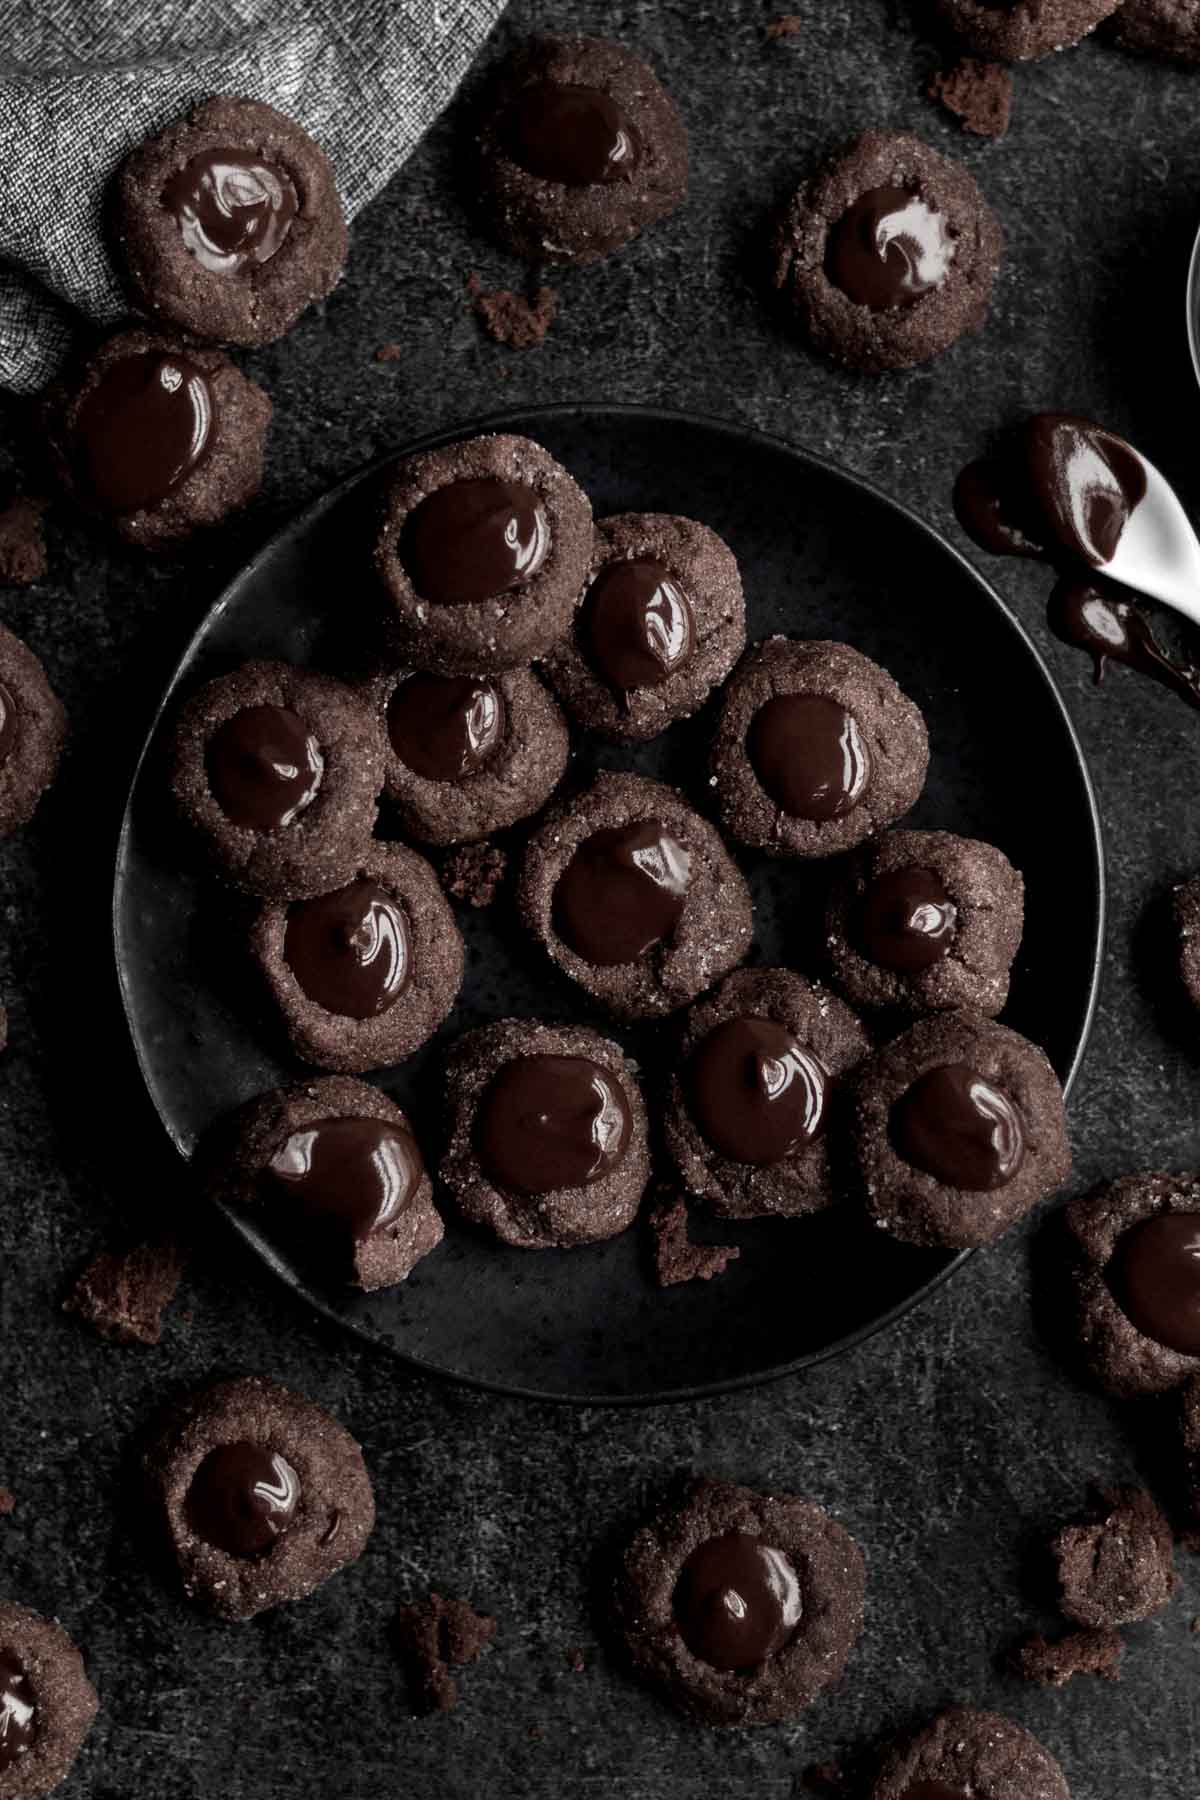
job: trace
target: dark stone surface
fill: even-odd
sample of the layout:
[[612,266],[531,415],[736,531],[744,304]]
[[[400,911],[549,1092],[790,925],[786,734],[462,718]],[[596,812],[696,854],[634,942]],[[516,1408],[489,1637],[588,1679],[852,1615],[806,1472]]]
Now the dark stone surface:
[[[750,0],[567,0],[551,9],[518,0],[505,31],[550,23],[609,32],[648,54],[680,99],[693,134],[693,195],[684,210],[601,267],[557,277],[562,309],[544,346],[520,356],[483,337],[463,287],[472,268],[493,286],[520,274],[475,235],[450,183],[454,122],[448,119],[355,229],[346,283],[285,342],[245,359],[277,401],[265,495],[246,518],[182,554],[153,562],[113,546],[62,507],[49,518],[50,578],[0,597],[3,622],[32,640],[72,710],[76,732],[62,778],[31,829],[0,847],[0,989],[11,1006],[11,1047],[0,1066],[0,1478],[19,1502],[0,1528],[3,1595],[58,1615],[87,1651],[104,1709],[65,1796],[257,1797],[616,1793],[629,1800],[721,1793],[735,1800],[786,1800],[803,1771],[955,1698],[1012,1712],[1061,1757],[1075,1800],[1193,1800],[1200,1569],[1182,1554],[1183,1589],[1163,1617],[1132,1631],[1121,1683],[1036,1692],[997,1671],[995,1656],[1023,1630],[1050,1626],[1024,1576],[1029,1544],[1080,1502],[1087,1482],[1158,1475],[1162,1438],[1072,1379],[1038,1331],[1030,1299],[1048,1233],[1026,1228],[974,1260],[914,1317],[838,1364],[757,1393],[650,1413],[534,1408],[416,1381],[322,1326],[222,1241],[198,1258],[157,1350],[113,1349],[57,1310],[73,1271],[110,1235],[186,1216],[186,1188],[136,1085],[112,991],[104,912],[117,819],[135,748],[175,656],[221,582],[277,523],[377,449],[518,400],[600,397],[666,401],[754,421],[863,469],[951,532],[950,479],[987,422],[1045,405],[1089,412],[1134,436],[1198,506],[1197,393],[1186,359],[1182,286],[1200,195],[1197,76],[1125,57],[1096,41],[1018,73],[1012,130],[999,146],[974,143],[921,95],[935,59],[903,10],[864,0],[805,0],[800,35],[772,43],[764,30],[779,9]],[[675,1719],[601,1653],[587,1599],[592,1550],[684,1465],[747,1483],[792,1487],[836,1511],[863,1545],[869,1568],[867,1627],[844,1684],[796,1726],[712,1735]],[[130,1438],[165,1397],[220,1372],[266,1373],[329,1405],[362,1440],[379,1489],[380,1527],[361,1562],[306,1603],[236,1628],[201,1621],[144,1565],[122,1501]],[[912,130],[968,161],[1004,221],[1010,245],[988,331],[927,368],[879,382],[832,372],[777,332],[749,277],[763,211],[830,146],[869,124]],[[1191,793],[1199,722],[1178,700],[1119,670],[1097,695],[1082,659],[1048,639],[1041,620],[1045,575],[1014,565],[995,575],[1050,657],[1089,749],[1108,830],[1113,913],[1103,1011],[1070,1113],[1078,1160],[1073,1189],[1132,1168],[1197,1163],[1196,1048],[1149,987],[1168,883],[1200,867],[1200,815]],[[411,1722],[387,1628],[398,1603],[434,1586],[498,1616],[499,1634],[448,1718]],[[406,355],[381,365],[375,348],[398,340]]]

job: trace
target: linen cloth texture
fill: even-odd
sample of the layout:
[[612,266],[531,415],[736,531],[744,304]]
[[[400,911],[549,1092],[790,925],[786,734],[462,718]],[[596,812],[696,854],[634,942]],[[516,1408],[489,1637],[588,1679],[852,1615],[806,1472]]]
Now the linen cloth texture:
[[116,170],[132,148],[203,100],[217,94],[267,101],[302,125],[329,154],[348,218],[378,194],[445,106],[505,4],[500,0],[212,0],[0,0],[0,168],[5,172],[0,211],[0,386],[24,393],[36,390],[55,374],[83,314],[98,325],[113,324],[131,311],[103,236],[104,195]]

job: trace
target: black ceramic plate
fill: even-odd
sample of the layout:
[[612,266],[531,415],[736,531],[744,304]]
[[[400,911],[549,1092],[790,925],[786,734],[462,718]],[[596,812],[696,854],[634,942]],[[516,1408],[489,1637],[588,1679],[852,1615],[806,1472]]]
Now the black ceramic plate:
[[[1102,857],[1094,798],[1077,739],[1044,664],[1016,621],[980,576],[924,523],[857,478],[759,433],[688,416],[621,406],[568,406],[513,413],[476,427],[529,433],[560,458],[590,493],[597,515],[635,509],[691,514],[722,533],[742,565],[751,640],[777,632],[848,640],[889,669],[926,714],[933,752],[928,786],[908,825],[947,828],[995,841],[1026,874],[1028,922],[1005,1019],[1045,1046],[1065,1083],[1077,1070],[1093,1009],[1103,925]],[[365,1298],[330,1289],[248,1216],[233,1221],[280,1276],[360,1335],[424,1368],[513,1393],[586,1401],[676,1398],[750,1383],[833,1355],[907,1310],[959,1260],[897,1245],[847,1213],[718,1229],[705,1235],[741,1244],[742,1254],[718,1280],[659,1291],[639,1228],[605,1245],[562,1252],[507,1250],[449,1220],[446,1240],[401,1287]],[[167,1129],[185,1158],[217,1115],[257,1092],[302,1073],[256,1009],[229,896],[192,876],[163,818],[160,717],[135,775],[119,849],[115,897],[115,948],[128,1018],[148,1089]],[[378,473],[368,469],[327,496],[264,549],[217,601],[189,647],[164,700],[164,715],[203,679],[254,655],[349,668],[373,613],[368,558]],[[422,1054],[379,1080],[411,1113],[430,1154],[437,1149],[438,1069],[443,1048],[464,1028],[505,1013],[604,1021],[523,937],[502,901],[485,914],[460,912],[469,953],[463,994],[448,1023]],[[819,973],[825,868],[744,859],[756,903],[756,958]],[[578,740],[574,779],[599,766],[633,766],[677,782],[705,809],[708,713],[636,753]],[[670,1025],[620,1032],[651,1085],[669,1055]],[[407,447],[423,450],[469,429]]]

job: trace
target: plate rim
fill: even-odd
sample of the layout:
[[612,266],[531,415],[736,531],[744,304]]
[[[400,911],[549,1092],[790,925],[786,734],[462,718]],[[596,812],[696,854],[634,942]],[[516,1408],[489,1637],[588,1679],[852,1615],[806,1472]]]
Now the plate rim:
[[[177,691],[208,634],[229,603],[231,589],[253,574],[286,536],[314,520],[387,464],[470,437],[515,429],[518,422],[600,415],[613,419],[635,418],[700,430],[767,448],[873,498],[949,555],[1020,640],[1061,720],[1082,786],[1093,854],[1091,871],[1096,924],[1086,1004],[1077,1043],[1061,1087],[1068,1098],[1084,1063],[1097,1012],[1105,957],[1108,906],[1106,858],[1102,822],[1090,769],[1072,715],[1043,655],[1017,614],[977,566],[926,518],[871,479],[828,456],[741,420],[643,402],[575,400],[512,406],[472,421],[427,432],[361,465],[288,519],[228,578],[179,653],[145,735],[131,774],[116,845],[111,910],[113,954],[122,1008],[139,1073],[154,1111],[176,1151],[191,1165],[176,1132],[160,1108],[147,1069],[122,952],[120,907],[129,861],[133,806],[152,748]],[[633,1393],[568,1393],[536,1388],[449,1369],[366,1333],[310,1284],[295,1281],[267,1239],[236,1211],[219,1200],[212,1202],[224,1221],[282,1283],[325,1320],[424,1377],[458,1384],[474,1391],[543,1404],[634,1408],[683,1403],[744,1391],[802,1373],[848,1353],[887,1330],[934,1295],[977,1252],[963,1249],[940,1271],[888,1311],[820,1349],[771,1367],[699,1385]]]

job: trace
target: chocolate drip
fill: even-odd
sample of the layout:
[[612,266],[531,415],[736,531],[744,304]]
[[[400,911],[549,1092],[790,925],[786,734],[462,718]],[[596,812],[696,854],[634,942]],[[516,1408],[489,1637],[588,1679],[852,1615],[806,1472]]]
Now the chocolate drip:
[[1095,682],[1101,683],[1108,660],[1120,662],[1167,687],[1194,707],[1200,707],[1200,667],[1170,658],[1155,640],[1149,618],[1136,604],[1118,597],[1119,590],[1066,578],[1056,586],[1050,598],[1047,617],[1051,630],[1064,642],[1085,650],[1093,658]]

